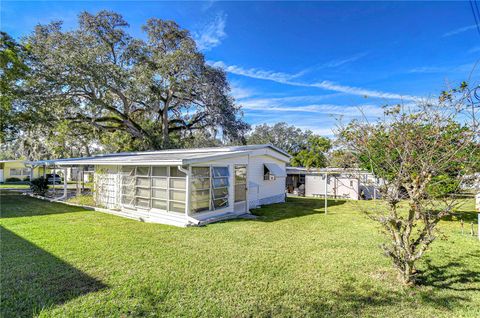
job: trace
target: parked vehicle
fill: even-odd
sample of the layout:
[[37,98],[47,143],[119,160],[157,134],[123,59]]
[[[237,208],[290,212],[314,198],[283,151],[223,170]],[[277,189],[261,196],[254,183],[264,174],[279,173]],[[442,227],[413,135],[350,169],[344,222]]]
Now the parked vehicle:
[[62,177],[59,175],[57,174],[56,173],[54,178],[54,174],[46,174],[46,177],[48,184],[54,184],[55,181],[55,184],[61,184],[62,182]]

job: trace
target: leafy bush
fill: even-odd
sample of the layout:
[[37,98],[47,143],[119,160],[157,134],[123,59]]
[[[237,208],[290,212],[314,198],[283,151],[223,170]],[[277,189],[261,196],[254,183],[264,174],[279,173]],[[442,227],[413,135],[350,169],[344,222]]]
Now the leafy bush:
[[22,180],[25,181],[30,181],[30,177],[26,177]]
[[14,177],[9,177],[11,178],[6,178],[5,182],[6,181],[7,182],[21,182],[22,180],[18,178]]
[[46,193],[48,189],[49,188],[47,178],[46,180],[43,176],[32,180],[30,183],[30,188],[34,194],[38,195],[45,196]]

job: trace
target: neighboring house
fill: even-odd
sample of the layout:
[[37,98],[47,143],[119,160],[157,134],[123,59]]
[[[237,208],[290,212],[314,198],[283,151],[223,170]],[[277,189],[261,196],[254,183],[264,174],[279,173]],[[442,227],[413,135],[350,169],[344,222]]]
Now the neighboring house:
[[72,167],[93,166],[95,170],[94,177],[95,199],[97,204],[118,212],[117,214],[146,221],[185,226],[248,213],[250,209],[266,204],[285,202],[285,190],[286,166],[290,159],[290,155],[282,150],[270,145],[251,145],[247,146],[221,147],[113,154],[82,158],[64,159],[30,162],[34,166],[47,166],[65,170]]
[[301,167],[287,167],[287,175],[286,184],[288,193],[299,192],[295,189],[301,188],[305,196],[325,197],[325,189],[327,189],[327,197],[352,199],[354,200],[379,198],[378,187],[380,181],[371,173],[357,169],[327,168],[311,168],[309,169]]
[[0,160],[0,182],[5,182],[11,178],[15,178],[19,179],[23,181],[26,180],[30,180],[31,177],[36,178],[43,175],[43,167],[37,167],[33,170],[25,165],[26,161],[20,160]]

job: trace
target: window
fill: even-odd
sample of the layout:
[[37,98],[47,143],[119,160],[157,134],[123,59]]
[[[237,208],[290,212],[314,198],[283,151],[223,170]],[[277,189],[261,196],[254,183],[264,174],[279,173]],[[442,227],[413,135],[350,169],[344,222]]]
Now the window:
[[264,180],[266,181],[270,180],[270,171],[264,164]]
[[181,172],[178,167],[156,166],[123,166],[121,170],[122,194],[122,205],[154,211],[159,210],[171,212],[184,213],[185,209],[186,186],[185,173]]
[[350,187],[353,187],[353,181],[351,179],[350,183]]
[[197,212],[206,211],[210,210],[210,188],[211,184],[210,173],[210,167],[192,167],[192,175],[191,212]]
[[239,202],[246,201],[246,191],[247,183],[246,185],[247,177],[247,173],[246,166],[240,165],[236,165],[235,168],[235,202]]
[[192,167],[192,175],[191,212],[198,212],[220,209],[228,206],[229,188],[229,167]]
[[29,176],[30,174],[30,169],[28,168],[11,168],[10,171],[10,176]]
[[305,182],[305,175],[299,175],[299,183],[304,184]]
[[223,208],[228,206],[228,190],[229,182],[228,178],[229,176],[229,172],[228,167],[212,167],[212,195],[213,209],[218,209]]

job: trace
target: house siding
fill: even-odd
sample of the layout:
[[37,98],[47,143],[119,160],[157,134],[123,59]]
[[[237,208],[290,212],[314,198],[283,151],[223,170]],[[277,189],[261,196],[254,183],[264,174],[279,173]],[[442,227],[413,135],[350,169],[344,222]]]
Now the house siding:
[[255,208],[263,204],[277,203],[285,201],[285,195],[286,177],[276,177],[275,180],[264,180],[264,163],[271,163],[279,165],[284,171],[286,168],[286,162],[273,158],[268,153],[263,155],[254,155],[250,156],[249,165],[249,188],[248,199],[250,208]]
[[[208,211],[197,213],[189,213],[188,217],[183,213],[161,212],[159,211],[122,206],[121,201],[121,177],[119,172],[121,169],[121,165],[108,166],[106,165],[99,165],[95,166],[94,182],[95,182],[95,199],[98,204],[108,209],[117,210],[112,212],[119,215],[144,221],[168,224],[179,226],[185,226],[189,224],[189,218],[201,221],[220,216],[227,213],[240,214],[247,212],[247,209],[255,208],[261,205],[283,202],[285,201],[285,177],[276,177],[275,180],[263,180],[264,170],[264,163],[272,163],[278,165],[281,169],[285,171],[287,158],[271,151],[263,149],[257,151],[253,151],[248,154],[229,158],[194,163],[189,167],[202,166],[228,166],[230,174],[229,181],[229,203],[228,207],[212,211]],[[234,196],[235,188],[234,166],[238,164],[247,166],[247,205],[246,209],[239,209],[235,210]]]
[[[20,169],[27,168],[23,162],[24,161],[20,161],[16,162],[6,162],[2,163],[4,167],[0,170],[3,170],[3,180],[0,180],[0,182],[4,182],[9,178],[18,178],[22,180],[23,182],[23,179],[30,176],[30,168],[28,168],[28,172],[29,171],[28,175],[16,176],[17,175],[12,176],[11,173],[11,169]],[[34,169],[33,178],[37,178],[43,175],[43,167],[38,167]]]

